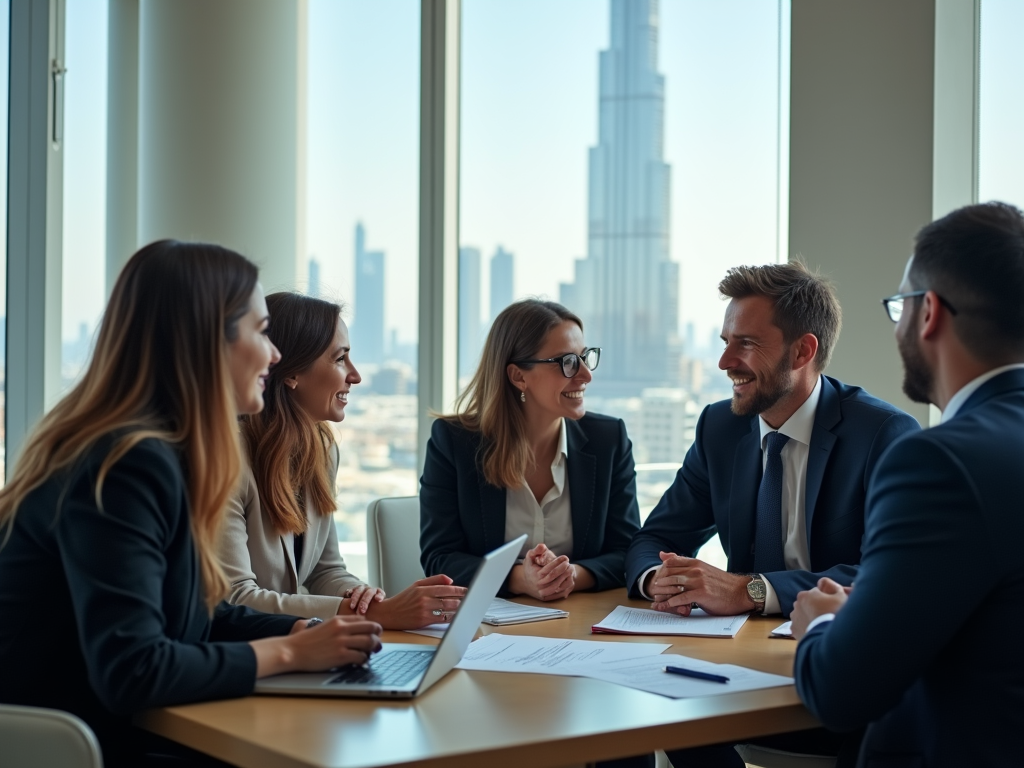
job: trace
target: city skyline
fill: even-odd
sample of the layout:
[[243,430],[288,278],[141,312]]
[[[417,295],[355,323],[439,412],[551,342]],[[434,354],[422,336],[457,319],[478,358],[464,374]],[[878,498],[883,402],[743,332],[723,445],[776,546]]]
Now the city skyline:
[[608,370],[602,377],[603,390],[638,395],[643,388],[677,383],[679,374],[679,264],[670,258],[670,214],[671,168],[664,160],[665,79],[658,70],[659,0],[612,0],[610,6],[610,43],[599,55],[599,119],[597,144],[589,150],[588,187],[588,256],[575,262],[574,282],[560,284],[560,300],[582,317],[590,339],[607,351]]

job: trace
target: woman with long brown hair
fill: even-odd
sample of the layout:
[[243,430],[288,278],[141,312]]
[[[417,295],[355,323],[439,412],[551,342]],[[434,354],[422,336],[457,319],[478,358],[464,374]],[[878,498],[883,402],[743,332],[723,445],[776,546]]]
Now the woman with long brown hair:
[[258,677],[289,671],[320,670],[347,663],[363,663],[379,646],[379,624],[337,619],[306,630],[306,620],[262,614],[222,603],[228,584],[216,555],[224,509],[237,484],[241,467],[236,416],[261,410],[263,381],[279,354],[264,334],[269,320],[254,265],[238,254],[214,245],[161,241],[142,248],[124,267],[110,297],[90,363],[81,380],[40,422],[28,438],[0,502],[0,702],[58,708],[77,714],[96,731],[108,766],[149,764],[154,739],[131,725],[131,715],[147,708],[250,694]]
[[[230,505],[221,551],[230,584],[229,601],[265,611],[315,617],[359,614],[378,622],[386,629],[413,629],[448,619],[457,609],[466,590],[442,574],[418,581],[392,598],[349,573],[340,555],[333,518],[336,507],[333,490],[339,462],[338,449],[328,422],[342,422],[351,388],[362,380],[352,361],[348,330],[338,304],[287,291],[266,297],[273,324],[269,335],[284,357],[266,376],[265,409],[242,418],[242,434],[248,460],[239,490]],[[305,587],[309,594],[299,594],[299,586]]]
[[561,599],[576,590],[605,589],[624,586],[624,555],[639,522],[631,445],[621,420],[585,412],[584,392],[600,359],[600,349],[584,346],[582,320],[558,303],[529,299],[513,303],[497,316],[487,337],[478,369],[456,405],[457,413],[434,421],[421,483],[421,561],[426,574],[445,572],[459,584],[467,584],[485,552],[525,532],[529,537],[520,563],[514,566],[503,588],[503,594],[524,594],[543,600]]

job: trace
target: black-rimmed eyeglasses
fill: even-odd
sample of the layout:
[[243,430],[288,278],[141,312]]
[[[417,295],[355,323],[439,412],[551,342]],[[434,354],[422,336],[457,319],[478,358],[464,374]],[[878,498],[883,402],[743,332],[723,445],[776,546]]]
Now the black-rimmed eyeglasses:
[[[924,295],[929,291],[925,290],[897,294],[881,300],[881,301],[891,321],[898,324],[903,312],[905,299],[917,297]],[[954,317],[958,311],[944,298],[936,294],[941,304],[945,306]]]
[[517,360],[511,362],[518,365],[545,363],[560,363],[562,374],[567,378],[573,378],[579,371],[581,362],[591,371],[595,370],[598,366],[601,354],[601,347],[585,348],[581,354],[570,353],[557,357],[545,359]]

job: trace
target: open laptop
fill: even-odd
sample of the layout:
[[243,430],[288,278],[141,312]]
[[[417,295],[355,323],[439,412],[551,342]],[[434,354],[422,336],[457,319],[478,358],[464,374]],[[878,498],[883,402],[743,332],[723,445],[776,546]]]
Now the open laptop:
[[513,565],[527,536],[523,535],[486,555],[469,586],[467,593],[439,645],[435,647],[413,644],[384,643],[381,651],[373,655],[366,666],[349,666],[322,673],[288,673],[258,680],[255,689],[256,694],[390,698],[413,698],[424,692],[451,670],[462,658],[499,589]]

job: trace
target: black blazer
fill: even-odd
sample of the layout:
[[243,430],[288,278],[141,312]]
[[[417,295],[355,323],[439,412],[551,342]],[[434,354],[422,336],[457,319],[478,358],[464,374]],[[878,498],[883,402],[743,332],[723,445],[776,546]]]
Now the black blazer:
[[[885,449],[901,435],[920,429],[914,418],[863,390],[823,375],[807,462],[805,516],[811,571],[777,571],[766,575],[776,593],[783,614],[789,616],[798,591],[812,588],[820,577],[827,576],[843,584],[852,584],[860,558],[860,548],[864,525],[864,501],[869,477]],[[743,573],[753,571],[757,495],[763,469],[758,417],[733,415],[729,400],[707,406],[698,421],[695,438],[674,481],[634,539],[627,556],[626,575],[632,598],[641,598],[637,581],[648,568],[660,564],[659,550],[691,557],[717,532],[728,558],[728,571]]]
[[143,735],[131,727],[130,715],[148,708],[251,694],[256,678],[256,658],[246,640],[288,633],[296,617],[272,616],[222,603],[212,618],[207,611],[191,532],[187,490],[178,456],[167,443],[149,438],[128,452],[107,474],[103,487],[103,512],[94,499],[96,474],[112,443],[106,438],[73,469],[49,480],[30,494],[18,509],[9,541],[0,551],[0,702],[62,709],[78,715],[97,732],[107,765],[136,764]]
[[814,628],[799,644],[794,666],[797,690],[810,711],[826,726],[850,730],[870,723],[863,741],[859,765],[865,768],[992,768],[1022,765],[1020,730],[1024,717],[1024,670],[1020,645],[1024,630],[1021,596],[1024,591],[1024,402],[1024,369],[1001,373],[981,386],[949,422],[899,439],[882,458],[870,482],[862,562],[854,590],[835,620]]
[[[432,427],[420,489],[421,530],[421,564],[428,575],[445,573],[459,585],[469,585],[482,556],[505,542],[506,490],[486,483],[479,462],[480,434],[438,418]],[[639,511],[636,498],[635,473],[631,445],[622,420],[589,413],[577,421],[566,420],[568,454],[567,472],[573,530],[572,561],[590,571],[596,580],[595,591],[622,587],[625,550],[639,527]],[[507,579],[500,593],[507,595]]]

